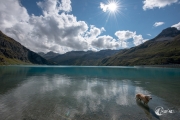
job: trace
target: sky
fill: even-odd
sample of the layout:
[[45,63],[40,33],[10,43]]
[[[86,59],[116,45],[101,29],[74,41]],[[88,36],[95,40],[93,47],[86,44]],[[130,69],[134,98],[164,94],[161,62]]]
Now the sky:
[[170,27],[175,27],[180,30],[180,0],[1,0],[0,5],[0,30],[7,35],[19,42],[26,47],[35,52],[47,52],[51,51],[56,52],[61,54],[65,53],[69,51],[86,51],[90,50],[97,51],[105,49],[112,49],[116,50],[121,49],[137,46],[153,38],[159,34],[163,29]]

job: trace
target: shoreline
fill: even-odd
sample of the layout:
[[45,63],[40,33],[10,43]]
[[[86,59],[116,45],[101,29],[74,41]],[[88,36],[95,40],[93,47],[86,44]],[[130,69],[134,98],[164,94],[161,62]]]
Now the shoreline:
[[168,68],[180,68],[180,64],[168,64],[164,65],[141,65],[139,66],[146,67],[155,67]]
[[102,66],[96,65],[98,66],[92,65],[87,65],[89,66],[85,65],[47,65],[33,64],[16,64],[2,65],[0,63],[0,66],[22,66],[20,65],[27,66],[65,66],[78,67],[78,66],[83,67],[154,67],[169,68],[180,68],[180,64],[173,64],[159,65],[140,65],[126,66]]

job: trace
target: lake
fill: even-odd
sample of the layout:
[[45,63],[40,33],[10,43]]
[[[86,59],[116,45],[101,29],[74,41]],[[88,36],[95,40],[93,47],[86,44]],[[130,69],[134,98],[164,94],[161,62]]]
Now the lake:
[[[144,119],[142,120],[155,119],[180,119],[180,68],[167,68],[145,67],[140,67],[136,66],[132,67],[110,67],[66,66],[0,66],[0,120],[121,120]],[[137,93],[141,93],[152,96],[152,100],[146,106],[141,102],[136,100],[135,96]],[[157,115],[155,111],[159,106],[161,109],[161,116]]]

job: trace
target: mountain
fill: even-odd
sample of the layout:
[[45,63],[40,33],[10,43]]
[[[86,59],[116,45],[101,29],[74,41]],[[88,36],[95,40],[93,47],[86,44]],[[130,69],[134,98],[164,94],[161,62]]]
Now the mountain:
[[172,27],[171,27],[164,29],[156,38],[155,36],[156,41],[158,38],[164,38],[169,37],[167,38],[171,37],[171,38],[175,37],[180,34],[180,30],[177,30],[179,29]]
[[[89,51],[74,51],[68,52],[64,54],[60,54],[52,52],[44,53],[39,53],[40,55],[37,54],[28,49],[17,42],[13,39],[7,36],[0,31],[0,65],[15,64],[49,64],[54,63],[60,65],[112,65],[116,66],[125,65],[153,65],[176,64],[180,64],[180,31],[175,28],[168,28],[164,30],[152,40],[149,40],[142,44],[138,46],[130,48],[131,49],[117,50],[102,50],[97,52]],[[46,59],[42,58],[45,57]]]
[[66,54],[59,55],[51,59],[49,59],[50,61],[60,65],[97,65],[98,61],[99,61],[105,58],[113,55],[119,52],[119,50],[102,50],[97,52],[89,51],[73,51],[65,53]]
[[158,35],[158,36],[151,40],[149,40],[142,44],[138,46],[128,49],[122,50],[117,54],[110,57],[106,58],[101,61],[100,61],[98,65],[120,66],[123,65],[156,65],[175,64],[180,64],[180,30],[178,30],[175,28],[168,28],[164,30]]
[[34,52],[30,51],[30,50],[23,46],[19,43],[13,39],[7,36],[0,31],[0,65],[17,64],[50,64],[50,62],[49,62],[45,59],[39,55]]
[[53,58],[61,54],[57,53],[51,51],[47,53],[46,54],[42,52],[37,53],[44,58],[48,60]]
[[43,57],[45,54],[44,52],[38,52],[39,55]]

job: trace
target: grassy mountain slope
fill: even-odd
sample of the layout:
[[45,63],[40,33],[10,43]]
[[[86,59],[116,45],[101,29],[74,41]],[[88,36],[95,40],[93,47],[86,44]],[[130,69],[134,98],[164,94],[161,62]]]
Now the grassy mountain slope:
[[168,28],[164,30],[157,36],[157,37],[142,44],[136,47],[120,51],[118,54],[108,58],[103,59],[99,64],[100,65],[119,65],[117,66],[124,65],[153,65],[172,64],[180,64],[180,31],[179,31],[175,28]]
[[18,64],[49,64],[49,62],[48,61],[37,54],[31,51],[13,39],[7,36],[0,31],[0,65]]

